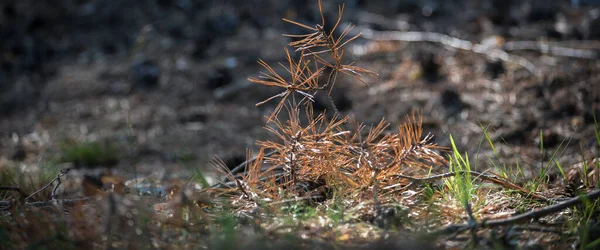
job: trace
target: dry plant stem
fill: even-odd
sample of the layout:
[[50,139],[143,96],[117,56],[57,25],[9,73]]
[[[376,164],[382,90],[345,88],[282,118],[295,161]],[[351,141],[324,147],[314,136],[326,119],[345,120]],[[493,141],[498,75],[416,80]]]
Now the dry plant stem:
[[534,75],[538,74],[536,67],[532,62],[522,57],[516,55],[512,55],[501,49],[460,39],[439,33],[431,32],[417,32],[413,31],[409,32],[395,31],[377,31],[364,27],[356,28],[361,31],[364,38],[373,40],[386,41],[424,42],[430,42],[442,44],[453,48],[471,51],[478,54],[482,54],[494,59],[498,59],[510,63],[516,64],[524,68]]
[[[344,73],[353,77],[359,81],[366,83],[361,78],[363,73],[375,78],[376,73],[350,64],[346,65],[342,64],[342,60],[344,52],[343,46],[361,36],[358,34],[348,38],[347,37],[354,25],[350,25],[340,32],[340,36],[334,36],[336,30],[340,24],[344,8],[343,4],[338,7],[338,17],[336,23],[331,27],[325,27],[325,20],[323,12],[322,0],[318,1],[319,12],[321,16],[321,23],[314,26],[307,25],[291,20],[283,18],[284,21],[298,26],[309,31],[307,34],[284,34],[284,36],[295,38],[296,40],[289,43],[289,46],[295,48],[295,52],[300,52],[300,59],[297,63],[292,60],[289,53],[286,49],[290,66],[288,71],[292,77],[292,80],[288,82],[274,72],[271,67],[261,60],[259,62],[269,73],[263,73],[262,80],[253,77],[249,77],[249,81],[270,86],[286,87],[287,91],[277,95],[257,104],[258,105],[262,104],[276,97],[288,98],[289,93],[298,92],[313,102],[313,96],[305,92],[312,91],[327,90],[328,99],[336,115],[339,116],[339,112],[330,95],[332,89],[336,80],[338,72]],[[325,69],[330,69],[331,71],[325,84],[320,86],[317,79]],[[312,58],[314,65],[314,70],[308,65]],[[273,114],[277,114],[283,100],[282,100]],[[322,54],[328,55],[322,58]]]
[[52,192],[52,198],[54,201],[55,197],[55,192],[60,184],[60,178],[65,175],[72,169],[69,168],[64,169],[60,170],[60,174],[54,179],[40,189],[35,192],[24,199],[24,201],[26,201],[35,195],[39,193],[47,188],[55,182],[59,182],[58,183],[54,188]]
[[[231,174],[234,175],[235,175],[241,172],[246,169],[247,164],[250,164],[257,160],[257,157],[252,157],[254,158],[245,161],[239,164],[231,170]],[[274,150],[267,153],[265,153],[263,157],[267,157],[272,155],[276,153],[277,151]],[[213,189],[215,187],[221,186],[221,184],[219,183],[212,185]],[[227,183],[227,178],[226,176],[223,180],[223,182]]]
[[470,202],[469,201],[465,201],[465,209],[467,213],[469,219],[468,220],[468,225],[470,226],[471,230],[471,235],[472,241],[474,245],[477,245],[479,240],[477,234],[477,222],[473,215],[473,214]]
[[[243,175],[236,175],[235,177],[235,181],[229,181],[221,183],[214,184],[211,188],[230,188],[238,186],[243,184],[238,182],[239,178],[243,177],[241,176]],[[281,179],[289,174],[285,173],[276,173],[278,174],[268,175],[263,177],[258,180],[261,181],[265,181],[272,177],[274,177],[279,181],[284,181]]]
[[327,94],[328,100],[336,116],[341,117],[341,115],[338,110],[333,99],[330,94],[334,82],[336,81],[337,77],[337,70],[332,70],[332,71],[329,76],[327,82],[323,88],[328,88],[330,84],[331,86],[331,88],[329,89]]
[[67,206],[71,206],[79,204],[82,202],[88,201],[92,198],[88,197],[83,197],[85,198],[64,199],[58,199],[47,201],[33,202],[29,202],[25,204],[28,205],[36,207],[41,207],[50,206],[56,204],[61,204]]
[[[506,42],[500,47],[505,51],[510,51],[525,50],[536,51],[543,54],[547,54],[555,56],[585,59],[598,59],[600,55],[595,49],[600,49],[598,45],[597,41],[561,41],[557,42],[537,41],[512,41]],[[410,24],[406,22],[387,18],[383,16],[367,12],[359,12],[359,18],[361,22],[375,24],[394,30],[409,30]],[[573,47],[592,47],[587,49],[577,48],[570,48]]]
[[532,231],[544,233],[551,233],[561,235],[570,235],[566,233],[565,230],[558,228],[553,228],[546,226],[526,225],[522,225],[524,226],[515,226],[511,227],[515,230],[530,231]]
[[244,187],[240,182],[239,179],[235,179],[235,182],[240,191],[246,196],[248,200],[252,200],[252,196],[247,193]]
[[105,224],[106,224],[105,229],[106,236],[107,238],[105,246],[107,250],[108,249],[112,248],[112,241],[113,243],[112,236],[112,221],[113,216],[117,213],[117,207],[114,195],[115,194],[111,193],[108,196],[109,215],[107,216]]
[[376,211],[379,207],[378,195],[377,184],[378,184],[377,177],[379,173],[379,171],[378,169],[374,169],[372,172],[372,179],[371,181],[373,196],[374,207]]
[[296,163],[295,161],[297,149],[298,139],[297,137],[293,137],[292,140],[292,147],[289,154],[290,160],[290,169],[291,181],[291,185],[290,187],[294,188],[296,184],[297,180],[296,171]]
[[56,200],[56,192],[58,188],[62,182],[61,183],[61,178],[57,178],[56,180],[56,184],[55,184],[53,189],[51,193],[51,198],[52,200]]
[[317,199],[321,199],[324,197],[321,195],[311,195],[313,196],[299,197],[295,197],[297,198],[283,200],[269,203],[269,205],[277,205],[282,204],[295,202],[308,200]]
[[[423,178],[417,178],[415,177],[397,174],[396,176],[400,178],[411,180],[411,184],[414,183],[420,183],[425,182],[430,183],[442,179],[454,176],[458,174],[464,174],[468,173],[476,179],[479,178],[485,181],[487,181],[518,192],[524,195],[529,196],[536,199],[548,202],[552,202],[553,200],[539,195],[534,193],[531,193],[521,187],[506,180],[500,177],[475,171],[458,171],[456,172],[452,172],[436,175],[431,176]],[[398,186],[401,184],[396,184],[387,187],[384,189],[390,189]]]
[[512,42],[507,42],[502,45],[502,49],[506,51],[528,50],[537,51],[543,54],[548,54],[556,56],[569,57],[573,58],[586,59],[598,59],[600,56],[598,52],[592,50],[580,49],[565,47],[554,45],[550,43],[539,41],[510,41]]
[[476,225],[464,224],[456,224],[447,226],[441,229],[430,234],[436,235],[440,235],[458,233],[468,230],[474,227],[479,228],[490,228],[515,224],[523,223],[562,211],[563,210],[580,204],[587,200],[593,201],[600,198],[600,190],[595,190],[585,195],[573,198],[563,202],[543,208],[529,212],[520,214],[506,219],[488,220],[484,220]]
[[564,41],[559,41],[547,42],[547,43],[555,46],[570,47],[576,47],[580,49],[600,50],[600,40],[562,40]]

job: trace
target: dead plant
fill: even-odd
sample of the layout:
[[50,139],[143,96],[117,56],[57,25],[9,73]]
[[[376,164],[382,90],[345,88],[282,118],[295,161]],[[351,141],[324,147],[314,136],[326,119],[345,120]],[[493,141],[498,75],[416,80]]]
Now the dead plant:
[[[322,189],[339,190],[336,197],[359,198],[357,202],[364,198],[373,199],[376,203],[382,191],[377,187],[381,184],[387,186],[398,184],[401,180],[397,176],[402,174],[427,173],[435,165],[445,164],[445,159],[438,154],[441,148],[430,142],[432,135],[428,135],[422,138],[421,117],[416,113],[407,117],[406,123],[400,125],[395,133],[387,130],[391,125],[383,119],[365,134],[365,126],[348,117],[342,117],[331,100],[335,115],[331,120],[323,113],[315,116],[312,105],[316,93],[321,90],[327,90],[329,96],[337,80],[338,73],[349,75],[358,81],[367,84],[362,76],[377,77],[375,72],[344,62],[344,46],[358,38],[360,34],[347,38],[353,26],[349,25],[337,34],[341,21],[344,5],[338,6],[338,19],[332,27],[326,27],[322,1],[318,0],[318,5],[322,23],[311,26],[287,19],[282,20],[308,30],[307,34],[285,34],[285,36],[296,39],[288,44],[298,56],[293,55],[288,48],[284,48],[287,64],[279,63],[290,76],[286,77],[279,74],[266,62],[259,58],[258,62],[264,70],[259,77],[249,77],[248,81],[264,85],[285,88],[285,91],[256,104],[261,105],[276,98],[281,98],[274,110],[267,118],[266,130],[274,135],[277,140],[259,141],[260,151],[254,161],[248,161],[245,172],[238,176],[231,175],[223,164],[217,164],[223,173],[227,173],[230,186],[227,190],[255,203],[259,200],[277,202],[290,196],[298,197],[322,193]],[[319,79],[325,72],[329,72],[326,83],[320,83]],[[282,110],[287,110],[287,119],[282,120],[279,115]],[[300,94],[301,100],[295,100],[295,94]],[[264,156],[264,152],[274,152],[269,156]],[[289,195],[281,195],[282,190]],[[348,125],[355,129],[347,130]]]

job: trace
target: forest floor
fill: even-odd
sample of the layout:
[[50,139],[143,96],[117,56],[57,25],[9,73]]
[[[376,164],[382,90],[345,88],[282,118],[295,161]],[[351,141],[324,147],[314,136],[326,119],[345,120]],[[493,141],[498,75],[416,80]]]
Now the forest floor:
[[[287,60],[282,48],[291,40],[281,34],[297,34],[307,31],[283,21],[282,17],[308,24],[321,22],[316,1],[150,1],[57,1],[48,4],[30,0],[1,2],[0,27],[0,156],[0,183],[1,215],[0,241],[8,240],[14,248],[94,247],[99,248],[200,248],[275,247],[289,243],[308,248],[359,247],[373,243],[409,241],[420,246],[423,232],[454,223],[467,223],[463,210],[443,206],[438,212],[462,214],[453,221],[415,222],[407,226],[406,221],[422,217],[423,193],[450,187],[439,181],[427,187],[403,193],[401,201],[419,203],[413,207],[398,203],[398,209],[377,211],[367,208],[370,204],[330,203],[323,207],[302,203],[258,209],[227,208],[197,192],[223,177],[211,166],[217,156],[230,169],[260,152],[256,141],[277,140],[276,136],[264,129],[267,119],[277,102],[254,105],[280,92],[247,80],[260,72],[259,58],[272,65]],[[534,192],[554,201],[576,197],[596,188],[600,150],[597,119],[600,114],[600,11],[597,6],[573,7],[569,1],[431,1],[428,5],[419,1],[375,1],[347,1],[341,27],[353,23],[364,36],[346,45],[345,58],[380,75],[364,84],[341,75],[331,96],[341,115],[350,115],[368,128],[377,125],[383,117],[392,126],[384,132],[392,132],[413,110],[421,113],[424,134],[434,134],[431,142],[450,149],[452,135],[458,151],[471,158],[470,170],[496,174],[523,188],[530,183],[538,183]],[[598,238],[598,210],[581,205],[536,222],[534,230],[516,226],[487,231],[474,248],[513,247],[568,247],[581,249]],[[492,219],[550,206],[539,200],[517,205],[514,201],[533,197],[511,196],[482,184],[488,195],[477,209],[495,210]],[[466,235],[455,235],[435,243],[431,248],[461,249],[471,239]],[[315,114],[325,109],[329,117],[335,115],[324,90],[314,97]],[[326,26],[336,22],[338,1],[325,1]],[[66,213],[47,202],[53,195],[78,206]],[[387,213],[403,222],[397,225],[380,216]],[[192,198],[200,202],[189,208],[183,200]],[[59,188],[53,191],[57,175],[61,175]],[[202,219],[203,226],[195,225],[194,216]],[[54,184],[29,198],[47,183]],[[435,169],[435,174],[447,173],[449,169]],[[454,151],[442,151],[444,157]]]

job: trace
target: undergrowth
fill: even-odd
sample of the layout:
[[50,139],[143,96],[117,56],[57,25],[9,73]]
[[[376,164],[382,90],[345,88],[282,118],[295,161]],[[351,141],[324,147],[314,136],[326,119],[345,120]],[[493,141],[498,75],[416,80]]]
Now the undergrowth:
[[[307,31],[303,34],[286,34],[292,41],[283,50],[288,61],[279,64],[282,72],[259,58],[258,63],[263,69],[259,77],[248,77],[250,82],[281,89],[282,92],[256,104],[261,105],[278,100],[264,127],[277,139],[257,141],[258,152],[247,151],[247,162],[232,169],[217,158],[211,163],[225,178],[211,186],[204,173],[196,170],[189,181],[164,187],[165,197],[142,195],[112,176],[103,176],[93,196],[63,197],[55,191],[69,170],[56,170],[49,176],[44,173],[34,182],[26,173],[1,168],[2,194],[0,226],[0,241],[7,242],[2,248],[156,248],[199,249],[280,248],[287,245],[297,248],[319,248],[404,247],[409,250],[419,247],[503,249],[567,246],[579,249],[593,249],[599,245],[597,195],[592,190],[598,186],[600,161],[586,159],[582,149],[583,167],[569,171],[563,168],[558,159],[569,142],[564,142],[553,153],[546,152],[543,143],[544,135],[540,132],[541,165],[537,176],[526,177],[520,165],[511,166],[501,161],[487,126],[481,125],[483,135],[479,148],[488,144],[494,155],[487,158],[492,168],[479,173],[480,160],[460,151],[450,136],[451,148],[445,148],[432,143],[433,135],[423,131],[421,113],[415,111],[407,115],[404,124],[392,125],[383,118],[376,124],[365,124],[340,113],[329,98],[333,116],[314,113],[313,103],[319,91],[329,97],[341,76],[365,85],[378,74],[344,59],[344,47],[361,35],[350,36],[353,25],[342,27],[343,5],[339,6],[338,17],[332,27],[327,27],[321,1],[318,1],[321,23],[313,26],[286,19],[282,19]],[[60,161],[89,166],[109,164],[117,161],[115,149],[98,144],[64,144]],[[571,196],[557,196],[548,189],[571,187]],[[548,177],[554,167],[560,174],[560,181],[552,183]],[[182,156],[179,163],[190,168],[191,159]],[[596,137],[600,146],[600,137],[596,123]],[[30,199],[32,194],[37,194],[35,201]]]

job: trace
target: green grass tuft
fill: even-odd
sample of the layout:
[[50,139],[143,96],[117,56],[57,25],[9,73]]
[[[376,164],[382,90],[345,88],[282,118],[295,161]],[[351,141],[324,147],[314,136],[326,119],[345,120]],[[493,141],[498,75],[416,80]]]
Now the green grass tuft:
[[472,198],[475,192],[475,187],[472,180],[470,172],[471,170],[471,166],[469,160],[468,154],[466,152],[464,157],[461,155],[456,146],[452,135],[450,135],[450,138],[452,154],[449,157],[449,162],[450,170],[448,171],[454,172],[461,173],[447,179],[445,183],[448,188],[451,195],[459,200],[461,204],[467,204]]
[[107,143],[93,142],[83,142],[83,143],[71,141],[67,141],[60,145],[61,151],[58,161],[59,163],[72,162],[77,167],[88,167],[111,166],[117,164],[119,160],[119,156],[118,151],[115,146]]

